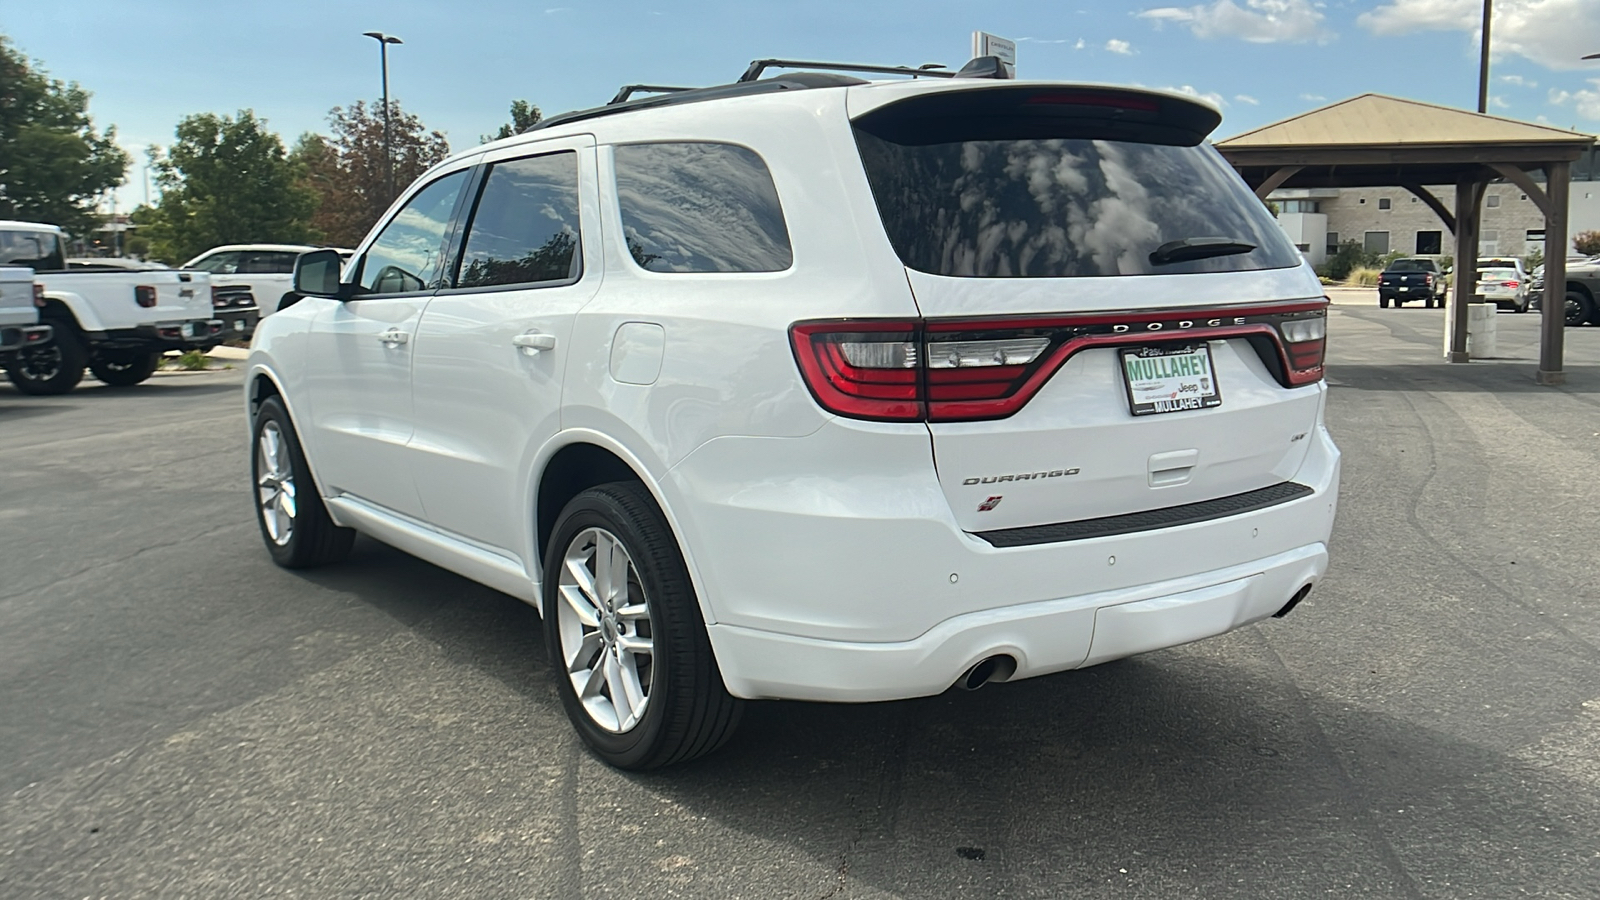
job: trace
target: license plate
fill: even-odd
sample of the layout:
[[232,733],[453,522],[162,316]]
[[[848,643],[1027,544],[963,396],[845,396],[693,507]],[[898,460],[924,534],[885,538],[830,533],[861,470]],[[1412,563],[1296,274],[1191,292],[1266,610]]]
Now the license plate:
[[180,333],[185,338],[193,338],[195,335],[195,327],[193,323],[184,323],[181,327]]
[[1216,407],[1221,405],[1220,387],[1216,379],[1209,343],[1175,348],[1144,347],[1121,350],[1120,357],[1131,413],[1138,416]]
[[235,320],[233,323],[233,329],[237,332],[242,332],[244,329],[244,320]]
[[1409,287],[1399,287],[1398,290],[1400,292],[1405,292],[1409,291]]

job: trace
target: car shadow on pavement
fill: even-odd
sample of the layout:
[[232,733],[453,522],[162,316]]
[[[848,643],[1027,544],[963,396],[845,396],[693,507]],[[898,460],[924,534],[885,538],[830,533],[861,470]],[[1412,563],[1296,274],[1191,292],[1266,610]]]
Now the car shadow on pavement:
[[[744,725],[726,747],[701,760],[651,773],[619,773],[579,750],[564,790],[576,796],[572,833],[601,830],[610,855],[633,860],[662,858],[664,845],[752,846],[785,859],[808,857],[804,870],[906,897],[1099,895],[1121,884],[1151,896],[1305,897],[1315,893],[1421,897],[1432,886],[1471,886],[1459,896],[1510,896],[1538,885],[1556,895],[1600,883],[1600,859],[1581,848],[1600,827],[1593,783],[1573,770],[1571,747],[1509,754],[1382,711],[1382,696],[1358,705],[1293,683],[1262,636],[1250,629],[1222,638],[1089,669],[915,700],[861,705],[766,702],[748,704]],[[530,606],[363,537],[348,563],[301,575],[389,614],[449,659],[491,677],[526,699],[532,720],[552,724],[564,719],[548,670],[540,618]],[[788,864],[741,868],[740,890],[749,896],[790,894],[797,872]],[[528,734],[547,753],[572,754],[576,738],[559,729]],[[1552,685],[1574,711],[1593,698],[1593,685]],[[640,871],[634,885],[645,891],[653,874]],[[606,797],[603,812],[582,797]]]

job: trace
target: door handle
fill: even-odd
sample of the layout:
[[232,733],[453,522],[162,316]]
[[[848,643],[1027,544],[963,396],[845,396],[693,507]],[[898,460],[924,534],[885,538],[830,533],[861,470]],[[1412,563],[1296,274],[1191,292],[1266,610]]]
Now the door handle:
[[520,349],[525,355],[534,356],[541,351],[554,349],[558,342],[554,335],[531,331],[517,335],[512,338],[512,344]]
[[387,345],[396,346],[406,344],[409,339],[409,334],[392,328],[384,332],[378,334],[377,337],[381,342]]

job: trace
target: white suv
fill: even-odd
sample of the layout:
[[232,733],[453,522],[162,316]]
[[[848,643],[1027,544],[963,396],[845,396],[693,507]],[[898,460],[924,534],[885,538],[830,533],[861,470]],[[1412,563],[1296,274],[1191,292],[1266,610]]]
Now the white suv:
[[582,738],[612,765],[645,769],[705,754],[729,737],[745,698],[878,702],[1058,672],[1212,636],[1287,610],[1325,573],[1340,457],[1323,424],[1325,300],[1316,277],[1264,207],[1204,139],[1220,115],[1186,97],[1144,90],[961,77],[892,82],[810,72],[573,112],[442,162],[406,192],[342,269],[332,250],[301,256],[294,289],[308,298],[261,323],[247,367],[260,526],[273,559],[292,568],[342,559],[357,530],[540,607],[560,695]]

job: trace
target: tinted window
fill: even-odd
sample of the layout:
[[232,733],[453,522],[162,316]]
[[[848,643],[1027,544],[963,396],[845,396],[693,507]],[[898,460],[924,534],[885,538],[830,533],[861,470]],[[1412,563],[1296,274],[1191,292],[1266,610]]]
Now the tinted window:
[[615,148],[617,193],[628,250],[641,267],[656,272],[767,272],[787,269],[793,261],[789,238],[774,183],[764,161],[752,150],[731,144],[687,142],[627,145]]
[[64,271],[66,267],[60,237],[56,232],[48,231],[0,230],[0,265],[29,267],[39,271]]
[[[968,277],[1080,277],[1250,270],[1298,266],[1303,260],[1270,213],[1221,157],[1209,148],[1078,138],[956,141],[912,144],[895,143],[857,128],[857,140],[871,187],[890,241],[906,266],[933,274]],[[1252,252],[1158,265],[1151,263],[1150,253],[1166,242],[1193,237],[1222,237],[1256,245]]]
[[242,254],[236,251],[229,251],[209,255],[196,262],[192,268],[216,274],[234,274],[237,270]]
[[236,271],[241,274],[276,274],[291,273],[298,254],[284,251],[252,251],[244,254],[243,259]]
[[576,153],[561,153],[497,163],[491,167],[471,221],[456,287],[475,287],[575,280],[580,271]]
[[1429,260],[1411,259],[1398,259],[1389,264],[1386,271],[1397,272],[1432,272],[1436,270],[1433,262]]
[[467,177],[467,170],[462,170],[434,181],[414,196],[388,224],[369,248],[362,262],[358,285],[366,293],[402,293],[436,289],[440,284],[443,238],[456,202]]

